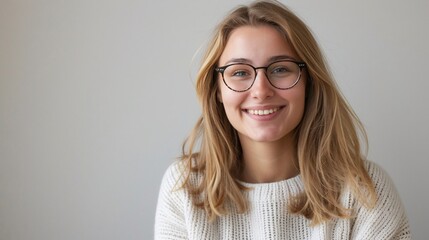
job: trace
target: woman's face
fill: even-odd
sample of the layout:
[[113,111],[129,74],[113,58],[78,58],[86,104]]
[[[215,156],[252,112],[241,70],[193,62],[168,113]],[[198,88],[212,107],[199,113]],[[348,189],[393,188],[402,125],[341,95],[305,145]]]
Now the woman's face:
[[[303,115],[305,102],[305,74],[301,75],[301,79],[293,88],[286,90],[281,90],[273,87],[269,82],[265,74],[265,69],[258,69],[254,85],[248,90],[244,92],[237,92],[233,91],[226,86],[222,80],[222,76],[219,72],[218,78],[219,90],[218,98],[223,104],[228,119],[232,125],[237,131],[241,140],[261,142],[286,141],[293,136],[293,131],[301,121]],[[256,67],[265,67],[277,59],[282,58],[298,60],[296,54],[278,31],[273,27],[266,25],[259,26],[245,26],[235,29],[230,35],[225,48],[220,58],[218,67],[233,63],[246,63]]]

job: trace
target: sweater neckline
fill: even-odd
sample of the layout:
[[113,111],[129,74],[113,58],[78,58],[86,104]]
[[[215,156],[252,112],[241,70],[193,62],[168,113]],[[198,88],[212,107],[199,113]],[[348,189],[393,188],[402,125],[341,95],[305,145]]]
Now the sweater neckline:
[[303,185],[300,173],[298,175],[291,178],[275,182],[265,183],[251,183],[240,181],[238,182],[246,187],[250,189],[244,192],[250,202],[271,202],[286,201],[290,198],[288,197],[297,195],[303,191]]

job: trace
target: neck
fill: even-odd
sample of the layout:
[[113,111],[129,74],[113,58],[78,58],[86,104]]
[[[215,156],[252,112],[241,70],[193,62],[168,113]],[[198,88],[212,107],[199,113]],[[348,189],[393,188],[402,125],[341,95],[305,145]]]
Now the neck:
[[299,172],[296,155],[295,141],[291,138],[287,138],[273,142],[256,142],[244,137],[240,136],[240,141],[242,146],[244,167],[241,177],[242,181],[253,183],[264,183],[280,181],[296,176]]

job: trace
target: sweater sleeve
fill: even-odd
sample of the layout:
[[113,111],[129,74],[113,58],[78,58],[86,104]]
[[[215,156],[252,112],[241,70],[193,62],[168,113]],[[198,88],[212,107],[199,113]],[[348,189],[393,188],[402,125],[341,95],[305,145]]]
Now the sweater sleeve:
[[155,219],[155,232],[154,230],[155,239],[187,239],[187,232],[185,226],[185,219],[183,209],[185,202],[184,189],[179,189],[180,185],[177,181],[180,179],[179,164],[176,162],[169,167],[163,177],[159,193]]
[[398,193],[392,181],[385,171],[374,163],[368,161],[368,172],[374,183],[378,199],[374,208],[370,209],[360,206],[357,210],[357,215],[352,232],[351,239],[362,240],[366,239],[391,240],[400,240],[411,239],[410,226],[403,206]]

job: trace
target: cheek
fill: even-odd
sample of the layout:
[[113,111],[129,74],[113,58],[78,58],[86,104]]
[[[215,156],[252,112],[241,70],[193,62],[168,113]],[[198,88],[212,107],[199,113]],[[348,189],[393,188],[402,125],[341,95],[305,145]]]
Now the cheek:
[[245,97],[241,95],[245,95],[246,94],[234,92],[226,88],[224,88],[223,90],[222,88],[220,99],[221,97],[221,102],[224,104],[225,108],[240,108],[240,105],[244,102],[245,98]]
[[305,90],[305,86],[306,85],[302,84],[296,86],[297,88],[290,89],[294,91],[292,91],[287,93],[285,92],[284,98],[288,100],[291,107],[291,111],[292,116],[295,120],[300,122],[302,118],[305,111],[305,105],[306,99]]
[[301,122],[305,112],[306,99],[305,94],[304,92],[297,100],[297,104],[296,108],[297,115],[299,115],[299,119],[298,122]]
[[220,102],[222,103],[227,116],[230,121],[238,116],[241,112],[241,106],[244,101],[245,101],[246,95],[245,93],[239,93],[232,91],[225,86],[220,86],[219,88],[218,97]]
[[305,111],[305,97],[304,95],[298,99],[296,106],[296,110],[295,110],[297,115],[299,116],[299,123],[302,119]]
[[233,101],[234,103],[234,92],[229,89],[224,85],[222,80],[220,79],[218,79],[218,100],[222,103],[223,103],[225,108],[227,108]]

